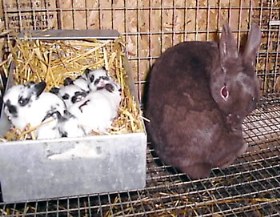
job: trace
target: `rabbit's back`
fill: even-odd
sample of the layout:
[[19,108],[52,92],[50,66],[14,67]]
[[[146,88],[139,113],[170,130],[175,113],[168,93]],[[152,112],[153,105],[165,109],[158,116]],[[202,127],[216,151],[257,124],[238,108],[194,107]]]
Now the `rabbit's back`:
[[186,116],[191,118],[190,112],[199,112],[216,109],[215,103],[212,99],[209,89],[209,84],[208,71],[210,71],[209,67],[217,56],[217,46],[215,43],[207,42],[184,42],[166,50],[154,64],[150,74],[148,100],[146,107],[146,114],[151,120],[151,125],[159,126],[165,117],[165,112],[168,117],[170,113],[174,113],[170,121],[177,119],[180,120],[186,120]]

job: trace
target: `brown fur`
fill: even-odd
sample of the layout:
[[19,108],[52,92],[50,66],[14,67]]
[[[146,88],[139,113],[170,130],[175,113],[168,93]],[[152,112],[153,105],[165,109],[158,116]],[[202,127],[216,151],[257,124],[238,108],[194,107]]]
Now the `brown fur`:
[[[224,167],[230,164],[247,149],[243,141],[241,124],[245,116],[255,108],[258,97],[258,86],[253,64],[259,43],[255,41],[254,48],[250,47],[251,51],[243,54],[248,57],[241,56],[237,52],[236,44],[228,26],[224,26],[220,43],[210,42],[184,42],[166,50],[156,62],[151,70],[147,103],[145,107],[145,115],[150,121],[147,125],[148,132],[151,137],[157,153],[163,161],[178,168],[193,178],[207,177],[213,167]],[[225,84],[230,93],[227,101],[223,100],[220,95],[220,89]],[[254,41],[261,36],[255,35]],[[258,30],[253,30],[258,34]]]

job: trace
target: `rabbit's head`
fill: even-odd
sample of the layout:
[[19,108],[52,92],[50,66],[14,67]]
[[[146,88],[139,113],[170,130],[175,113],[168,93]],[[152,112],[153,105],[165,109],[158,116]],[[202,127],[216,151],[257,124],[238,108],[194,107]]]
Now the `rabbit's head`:
[[249,33],[246,46],[242,55],[238,51],[237,44],[231,31],[228,25],[224,25],[219,43],[219,52],[220,60],[214,71],[211,71],[210,78],[210,87],[212,96],[219,107],[225,114],[229,123],[241,123],[246,115],[247,115],[254,110],[259,99],[259,85],[255,70],[255,64],[256,56],[261,40],[261,32],[257,25],[253,24]]
[[108,74],[104,67],[99,69],[94,70],[88,69],[87,68],[85,73],[89,81],[89,89],[94,91],[99,88],[102,87],[104,87],[107,83],[111,82],[111,79]]
[[4,110],[8,117],[17,117],[18,113],[18,109],[22,107],[29,107],[41,94],[44,90],[47,84],[43,81],[38,83],[31,82],[21,85],[16,85],[7,90],[7,93],[5,94],[3,99],[4,103]]
[[60,88],[56,87],[52,87],[50,91],[50,92],[55,94],[61,98],[65,103],[67,107],[68,107],[75,103],[79,101],[87,95],[87,92],[83,90],[77,86],[73,84],[68,84],[65,86],[61,86]]

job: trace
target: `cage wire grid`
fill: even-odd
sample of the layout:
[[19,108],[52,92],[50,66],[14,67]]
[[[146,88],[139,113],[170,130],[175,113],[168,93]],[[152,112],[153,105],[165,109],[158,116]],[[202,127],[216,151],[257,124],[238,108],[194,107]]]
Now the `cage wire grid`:
[[147,187],[143,190],[138,190],[127,192],[117,192],[111,193],[82,195],[64,198],[51,198],[43,200],[10,204],[0,203],[0,214],[4,216],[279,216],[280,210],[280,166],[279,162],[280,148],[280,121],[280,101],[266,99],[257,110],[247,117],[244,123],[244,139],[249,145],[247,152],[237,159],[235,163],[225,169],[213,169],[209,178],[197,180],[191,180],[184,174],[169,166],[162,163],[158,158],[150,144],[147,150]]
[[280,65],[279,55],[280,51],[280,1],[256,0],[245,1],[241,0],[225,1],[220,0],[172,1],[155,0],[143,1],[112,0],[81,1],[41,0],[37,1],[21,0],[2,0],[5,28],[9,30],[20,31],[28,29],[96,29],[116,29],[123,35],[126,45],[128,57],[133,71],[139,99],[141,101],[146,74],[153,63],[165,49],[184,40],[211,40],[216,38],[220,31],[221,25],[228,19],[240,47],[251,22],[257,22],[260,26],[263,34],[261,47],[258,54],[257,63],[257,72],[260,79],[260,84],[263,97],[257,110],[247,117],[243,124],[244,130],[244,138],[249,146],[247,152],[237,159],[234,164],[225,169],[213,169],[209,178],[197,180],[191,180],[184,174],[169,166],[162,163],[152,148],[152,144],[148,143],[147,154],[147,184],[145,189],[132,191],[82,195],[73,195],[73,197],[52,198],[9,204],[0,202],[0,216],[7,216],[180,216],[280,216],[280,102],[278,93],[280,89],[279,79]]

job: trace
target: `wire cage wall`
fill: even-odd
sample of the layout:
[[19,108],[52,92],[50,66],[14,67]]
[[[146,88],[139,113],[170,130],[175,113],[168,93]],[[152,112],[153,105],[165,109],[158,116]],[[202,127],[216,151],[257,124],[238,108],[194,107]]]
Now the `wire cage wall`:
[[49,198],[45,200],[29,201],[14,204],[0,203],[0,215],[5,216],[280,216],[280,101],[279,97],[280,85],[280,2],[276,0],[194,0],[188,1],[176,0],[168,1],[160,0],[138,1],[116,0],[79,0],[2,0],[2,29],[8,30],[11,35],[15,32],[31,29],[43,30],[48,29],[116,29],[123,35],[140,102],[143,95],[143,88],[146,83],[145,78],[154,61],[167,48],[185,40],[215,40],[218,36],[224,22],[229,22],[241,50],[246,35],[252,22],[258,23],[262,31],[262,43],[257,58],[256,72],[259,78],[262,97],[258,107],[244,122],[244,139],[249,145],[247,152],[237,159],[234,164],[225,169],[213,169],[209,178],[197,180],[190,180],[188,176],[161,162],[149,142],[147,152],[147,183],[145,189],[125,192],[79,195],[61,198]]

